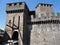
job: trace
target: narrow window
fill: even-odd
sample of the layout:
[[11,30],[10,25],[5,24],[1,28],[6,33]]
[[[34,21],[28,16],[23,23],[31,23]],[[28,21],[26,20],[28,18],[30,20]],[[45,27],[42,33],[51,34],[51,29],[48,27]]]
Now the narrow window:
[[9,20],[9,25],[11,22],[11,20]]

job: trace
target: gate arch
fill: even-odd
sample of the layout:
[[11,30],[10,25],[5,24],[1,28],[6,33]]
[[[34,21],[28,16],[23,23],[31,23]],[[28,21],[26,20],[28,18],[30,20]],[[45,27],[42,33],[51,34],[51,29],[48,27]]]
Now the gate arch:
[[18,40],[18,32],[16,31],[14,31],[12,37],[13,40]]

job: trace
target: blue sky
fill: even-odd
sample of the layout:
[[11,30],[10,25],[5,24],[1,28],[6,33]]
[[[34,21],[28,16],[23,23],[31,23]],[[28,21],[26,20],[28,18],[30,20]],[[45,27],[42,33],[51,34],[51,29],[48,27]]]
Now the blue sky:
[[38,3],[46,3],[53,4],[54,5],[54,9],[55,13],[60,12],[60,0],[0,0],[0,29],[5,29],[6,17],[7,15],[5,11],[6,11],[6,3],[10,3],[17,2],[22,2],[20,1],[24,2],[22,1],[26,2],[26,3],[28,6],[30,10],[35,10],[35,6],[36,7]]

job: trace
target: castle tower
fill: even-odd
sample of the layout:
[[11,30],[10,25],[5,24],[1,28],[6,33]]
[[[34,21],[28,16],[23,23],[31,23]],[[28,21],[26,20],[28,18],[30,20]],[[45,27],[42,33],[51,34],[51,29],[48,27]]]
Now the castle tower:
[[59,17],[60,13],[58,13],[58,16],[54,16],[54,14],[53,5],[51,4],[47,4],[41,3],[37,5],[36,10],[32,11],[29,11],[29,10],[25,2],[19,2],[15,3],[8,3],[6,9],[7,17],[6,21],[5,32],[3,42],[2,44],[4,45],[8,45],[6,44],[11,45],[60,45],[59,41],[60,43],[60,18]]
[[[18,45],[22,45],[22,44],[24,41],[23,42],[24,38],[23,40],[24,35],[23,37],[24,34],[22,33],[26,32],[22,30],[28,30],[24,27],[26,27],[26,22],[28,14],[28,7],[27,7],[25,2],[18,2],[16,3],[8,3],[6,9],[7,16],[6,23],[5,30],[8,35],[8,36],[5,37],[8,38],[9,36],[9,39],[7,39],[7,42],[11,41],[12,43],[16,45],[17,44]],[[15,41],[15,42],[14,43],[14,41]],[[17,42],[17,43],[16,44],[16,42]]]
[[36,8],[35,13],[36,11],[36,17],[40,18],[45,17],[50,17],[54,16],[54,13],[53,6],[54,5],[50,4],[39,3]]
[[[60,36],[59,35],[60,35],[59,29],[60,30],[59,26],[60,27],[60,19],[57,18],[57,17],[54,16],[54,10],[53,10],[53,5],[52,4],[43,4],[41,3],[41,4],[38,4],[38,6],[36,7],[36,10],[35,10],[35,18],[32,19],[31,23],[28,24],[31,24],[29,26],[32,25],[32,29],[30,28],[31,29],[30,45],[60,45],[60,43],[58,43],[60,40],[59,40]],[[51,18],[52,16],[53,18]],[[59,14],[58,15],[59,15]],[[59,16],[58,16],[59,17]],[[50,18],[50,19],[49,19]]]

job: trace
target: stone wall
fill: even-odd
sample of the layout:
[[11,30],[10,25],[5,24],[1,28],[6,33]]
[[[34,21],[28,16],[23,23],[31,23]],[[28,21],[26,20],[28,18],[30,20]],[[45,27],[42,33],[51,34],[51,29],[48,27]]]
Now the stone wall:
[[[18,26],[18,18],[20,16],[20,24],[19,24],[19,31],[18,31],[19,33],[18,33],[18,40],[19,40],[19,44],[18,45],[60,45],[59,41],[60,42],[60,24],[59,23],[60,23],[60,21],[59,20],[60,18],[58,18],[58,16],[55,17],[54,14],[53,6],[51,4],[39,4],[35,11],[34,11],[35,14],[32,14],[30,15],[30,13],[29,10],[27,6],[26,3],[23,2],[18,2],[18,3],[9,3],[9,4],[8,3],[6,8],[6,12],[7,12],[7,19],[6,20],[5,32],[6,32],[4,36],[6,36],[6,38],[3,39],[7,39],[7,41],[5,40],[7,42],[8,40],[11,39],[13,36],[12,36],[14,33],[12,29],[11,26],[13,26],[13,17],[15,17],[14,24],[17,25],[13,27],[14,29],[16,26]],[[28,24],[27,26],[27,23],[32,23],[32,22],[39,22],[40,20],[41,22],[45,21],[44,25],[42,22],[41,24],[31,24],[31,25]],[[55,23],[52,24],[52,22],[54,22],[54,21],[52,21],[52,22],[50,21],[51,23],[48,24],[47,22],[50,20],[58,20],[58,23],[55,24]],[[35,16],[35,18],[32,17]],[[18,29],[15,29],[15,31]],[[7,25],[9,25],[8,27]],[[10,38],[8,39],[8,37]],[[22,36],[22,39],[21,39]],[[30,17],[30,16],[32,16]],[[42,17],[40,18],[40,17]],[[6,34],[8,34],[6,35]],[[10,26],[10,27],[9,27]],[[7,36],[8,35],[8,36]],[[12,40],[13,40],[13,39]]]
[[60,27],[59,29],[60,25],[60,24],[36,24],[38,25],[34,24],[36,25],[32,25],[31,35],[30,40],[30,45],[60,45]]

